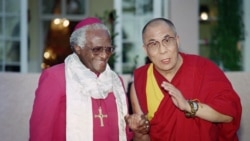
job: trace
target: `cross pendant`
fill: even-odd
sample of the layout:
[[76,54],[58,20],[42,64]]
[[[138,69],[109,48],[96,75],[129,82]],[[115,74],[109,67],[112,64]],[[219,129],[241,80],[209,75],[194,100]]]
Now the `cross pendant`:
[[100,126],[103,127],[104,126],[103,119],[103,118],[107,118],[108,116],[109,115],[105,115],[102,113],[102,109],[100,106],[98,109],[99,112],[98,115],[94,115],[95,118],[99,118],[100,120]]

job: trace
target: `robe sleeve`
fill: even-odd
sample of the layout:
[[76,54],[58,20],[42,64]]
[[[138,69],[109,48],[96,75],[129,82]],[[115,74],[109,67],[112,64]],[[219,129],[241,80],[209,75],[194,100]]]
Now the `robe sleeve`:
[[35,98],[33,106],[33,109],[30,120],[30,141],[49,141],[53,140],[53,139],[55,135],[54,131],[55,125],[58,119],[59,114],[60,115],[59,111],[60,107],[60,101],[62,97],[62,96],[65,92],[65,88],[62,84],[65,82],[60,79],[65,78],[59,74],[55,71],[49,71],[45,70],[41,75],[39,80],[38,87],[36,90],[35,94]]
[[229,123],[223,123],[219,124],[220,128],[220,141],[225,141],[225,140],[229,141],[233,141],[237,140],[237,136],[236,134],[238,129],[239,129],[242,111],[242,109],[240,99],[238,95],[233,88],[230,82],[225,75],[224,72],[219,69],[215,64],[211,63],[207,63],[205,68],[206,68],[204,76],[202,88],[200,92],[201,98],[202,96],[204,101],[205,99],[205,103],[212,107],[214,109],[219,112],[233,117],[233,121]]

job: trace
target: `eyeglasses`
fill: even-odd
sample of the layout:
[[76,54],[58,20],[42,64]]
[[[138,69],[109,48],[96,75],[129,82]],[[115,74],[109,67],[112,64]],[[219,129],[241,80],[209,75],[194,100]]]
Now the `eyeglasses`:
[[176,44],[175,43],[176,37],[166,36],[161,42],[161,43],[158,41],[153,41],[149,42],[146,46],[148,48],[149,52],[154,53],[154,54],[157,53],[161,45],[161,44],[165,47],[167,48],[172,47]]
[[111,55],[114,51],[115,48],[111,46],[112,47],[108,47],[98,46],[92,48],[87,46],[86,47],[90,49],[94,55],[98,55],[102,53],[103,53],[104,49],[106,51],[104,52],[108,55]]

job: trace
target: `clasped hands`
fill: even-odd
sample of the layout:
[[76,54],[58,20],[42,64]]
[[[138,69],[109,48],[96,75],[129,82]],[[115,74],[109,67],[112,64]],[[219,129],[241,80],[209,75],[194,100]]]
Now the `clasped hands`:
[[150,124],[149,121],[145,115],[139,114],[133,114],[131,115],[127,115],[125,116],[125,120],[128,126],[133,132],[143,134],[148,134],[150,128]]

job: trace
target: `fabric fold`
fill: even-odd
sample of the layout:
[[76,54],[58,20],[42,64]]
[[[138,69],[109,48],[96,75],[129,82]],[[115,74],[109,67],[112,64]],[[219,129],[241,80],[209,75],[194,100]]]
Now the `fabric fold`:
[[112,90],[116,99],[118,115],[119,133],[119,141],[126,141],[126,133],[125,131],[126,125],[124,117],[127,113],[126,95],[121,81],[117,74],[113,71],[112,71],[108,65],[103,73],[98,76],[83,65],[76,54],[72,53],[74,54],[69,55],[65,60],[66,90],[66,139],[69,140],[79,141],[88,140],[93,140],[93,120],[92,103],[91,98],[100,99],[105,99]]

